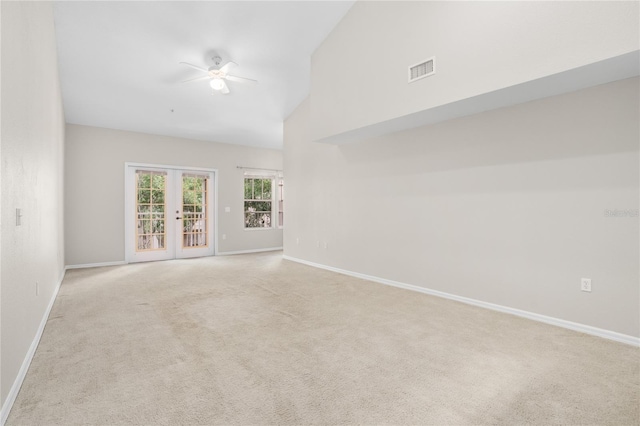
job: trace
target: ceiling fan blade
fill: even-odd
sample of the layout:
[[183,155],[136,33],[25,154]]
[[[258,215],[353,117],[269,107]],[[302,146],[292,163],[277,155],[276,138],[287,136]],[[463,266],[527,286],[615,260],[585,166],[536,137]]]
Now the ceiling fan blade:
[[222,94],[226,94],[230,93],[230,91],[228,87],[224,81],[225,80],[220,80],[222,81],[224,85],[220,91]]
[[183,64],[198,70],[205,72],[205,73],[209,71],[208,70],[204,68],[200,67],[197,66],[186,62],[179,62],[179,64]]
[[192,82],[197,81],[206,80],[204,79],[209,79],[211,78],[207,75],[199,77],[198,77],[182,81],[182,83]]
[[221,71],[226,74],[226,72],[227,74],[232,66],[237,66],[236,62],[230,61],[220,68],[220,72]]
[[226,77],[225,78],[231,81],[243,83],[251,83],[256,84],[258,83],[257,80],[249,79],[247,78],[230,75],[226,75]]

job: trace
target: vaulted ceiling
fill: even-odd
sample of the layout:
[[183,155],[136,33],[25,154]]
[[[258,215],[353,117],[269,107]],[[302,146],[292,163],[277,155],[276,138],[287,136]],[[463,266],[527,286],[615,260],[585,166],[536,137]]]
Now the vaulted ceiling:
[[[54,7],[61,86],[66,121],[70,123],[203,140],[273,148],[282,148],[283,121],[309,93],[310,56],[350,8],[354,1],[212,2],[88,2],[57,2]],[[208,81],[181,82],[202,75],[198,70],[179,64],[182,60],[204,68],[213,65],[213,56],[238,63],[232,73],[259,81],[257,85],[228,82],[230,93],[225,95],[211,90]]]

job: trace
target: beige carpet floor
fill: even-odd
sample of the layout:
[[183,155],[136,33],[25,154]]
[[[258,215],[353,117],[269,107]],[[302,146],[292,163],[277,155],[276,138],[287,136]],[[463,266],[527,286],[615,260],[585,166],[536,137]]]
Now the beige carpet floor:
[[279,252],[262,254],[182,260],[68,271],[33,362],[8,420],[7,425],[133,425],[262,424],[367,425],[580,424],[636,425],[640,423],[640,353],[637,348],[491,311],[320,270],[283,260]]

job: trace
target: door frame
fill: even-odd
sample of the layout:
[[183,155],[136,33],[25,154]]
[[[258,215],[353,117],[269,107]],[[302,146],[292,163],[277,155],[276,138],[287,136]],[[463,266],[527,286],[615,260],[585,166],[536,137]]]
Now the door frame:
[[130,223],[129,216],[134,207],[134,200],[127,196],[131,188],[127,187],[130,183],[127,178],[129,168],[141,168],[174,170],[211,173],[213,176],[213,193],[212,200],[213,204],[212,208],[213,228],[213,256],[218,255],[218,170],[211,168],[186,166],[155,164],[150,163],[124,162],[124,183],[123,187],[124,191],[124,234],[125,262],[130,264],[133,257],[133,246],[127,242],[127,237],[133,233],[133,223]]

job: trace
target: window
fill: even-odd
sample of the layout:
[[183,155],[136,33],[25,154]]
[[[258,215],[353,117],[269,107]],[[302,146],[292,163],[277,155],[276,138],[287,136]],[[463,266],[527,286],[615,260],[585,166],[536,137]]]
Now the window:
[[136,252],[156,250],[165,250],[165,223],[166,225],[165,209],[166,172],[136,170],[136,190],[137,194],[136,199],[136,237],[137,243],[136,248]]
[[274,181],[274,177],[253,177],[245,177],[244,182],[244,201],[245,223],[245,228],[272,228],[273,203],[274,193],[273,189]]
[[281,229],[284,224],[283,218],[284,220],[284,180],[282,176],[278,176],[278,191],[277,195],[278,199],[278,225]]

